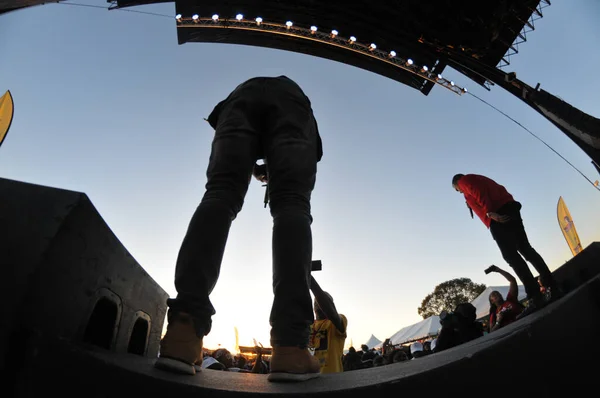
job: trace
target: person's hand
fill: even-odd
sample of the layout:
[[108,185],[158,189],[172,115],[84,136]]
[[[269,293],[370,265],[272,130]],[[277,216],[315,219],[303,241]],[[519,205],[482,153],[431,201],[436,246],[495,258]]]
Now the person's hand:
[[260,165],[256,164],[255,163],[253,170],[253,176],[259,181],[263,183],[267,183],[268,182],[267,173],[267,168],[265,164]]
[[496,323],[499,324],[501,323],[504,315],[504,313],[502,310],[498,315],[497,313]]
[[488,212],[487,215],[488,217],[497,222],[504,223],[505,223],[511,220],[513,218],[507,215],[501,215],[497,213],[493,212]]
[[263,353],[263,347],[262,343],[259,343],[255,345],[254,349],[257,356],[261,356]]
[[492,265],[485,270],[486,273],[495,272],[499,272],[500,268],[499,267],[495,265]]

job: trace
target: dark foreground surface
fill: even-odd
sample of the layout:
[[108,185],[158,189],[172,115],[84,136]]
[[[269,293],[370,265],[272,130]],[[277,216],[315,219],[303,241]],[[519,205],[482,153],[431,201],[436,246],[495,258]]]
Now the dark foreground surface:
[[559,301],[528,317],[495,333],[447,351],[410,361],[381,367],[330,375],[302,383],[286,384],[269,383],[264,375],[243,374],[207,370],[195,376],[183,376],[167,373],[153,368],[153,359],[130,354],[121,354],[75,345],[68,342],[42,338],[32,340],[16,380],[14,396],[33,397],[56,393],[60,396],[127,397],[177,397],[191,396],[234,397],[268,395],[289,395],[342,397],[352,393],[397,396],[404,394],[432,396],[453,392],[466,396],[593,396],[598,382],[598,361],[600,350],[594,342],[600,326],[600,279],[596,277]]

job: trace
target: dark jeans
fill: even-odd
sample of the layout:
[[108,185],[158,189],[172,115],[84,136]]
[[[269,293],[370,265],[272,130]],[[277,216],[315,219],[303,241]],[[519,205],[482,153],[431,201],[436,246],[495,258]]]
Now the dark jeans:
[[520,212],[521,205],[517,202],[510,202],[499,209],[497,213],[504,215],[509,215],[513,218],[505,223],[501,223],[494,221],[491,222],[490,229],[491,233],[497,244],[505,260],[513,269],[523,284],[527,294],[528,298],[541,298],[540,287],[525,260],[531,263],[540,276],[542,284],[546,287],[554,287],[554,280],[552,274],[544,260],[531,245],[528,240],[524,227]]
[[263,154],[268,166],[270,209],[273,220],[272,246],[274,299],[270,316],[272,346],[304,346],[308,344],[309,328],[314,319],[309,288],[312,253],[312,242],[310,200],[315,183],[317,167],[317,136],[316,125],[309,100],[296,83],[284,77],[274,78],[254,78],[240,85],[216,110],[219,114],[207,174],[206,191],[192,218],[177,259],[175,282],[178,297],[168,300],[170,311],[190,313],[195,319],[198,336],[207,335],[211,329],[211,317],[216,312],[209,298],[218,278],[230,227],[242,207],[256,160]]

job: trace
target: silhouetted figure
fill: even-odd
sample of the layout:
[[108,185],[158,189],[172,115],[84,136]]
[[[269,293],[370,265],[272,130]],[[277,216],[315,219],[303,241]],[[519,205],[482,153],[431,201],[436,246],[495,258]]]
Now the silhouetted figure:
[[[217,282],[230,227],[242,207],[251,176],[268,183],[271,214],[273,218],[273,283],[274,299],[270,316],[272,354],[269,380],[305,380],[319,375],[319,363],[308,351],[309,328],[314,319],[309,288],[312,256],[311,208],[310,201],[316,178],[317,164],[323,153],[317,126],[309,100],[295,82],[284,76],[253,78],[241,84],[223,101],[216,106],[208,119],[215,132],[207,173],[206,191],[190,222],[178,256],[175,275],[176,298],[168,300],[168,330],[161,344],[157,367],[175,372],[195,374],[193,364],[201,354],[202,338],[211,331],[211,317],[216,313],[209,297]],[[264,159],[267,168],[256,165],[258,159]]]
[[319,360],[321,373],[334,373],[343,372],[343,349],[346,337],[347,319],[345,315],[339,314],[333,300],[332,296],[323,290],[314,278],[311,275],[311,290],[315,296],[314,303],[314,310],[316,318],[311,328],[311,333],[309,344],[314,350],[314,357]]
[[503,298],[499,291],[492,291],[489,296],[490,308],[489,331],[492,332],[517,320],[519,315],[523,312],[523,307],[518,300],[518,287],[516,279],[509,273],[492,264],[485,272],[497,272],[504,276],[509,282],[509,291],[506,298]]
[[468,206],[477,215],[490,231],[507,263],[511,266],[523,284],[529,300],[528,307],[523,311],[522,317],[542,307],[545,302],[535,279],[525,260],[529,261],[539,273],[544,285],[557,294],[558,290],[554,281],[552,274],[544,260],[530,244],[523,223],[520,212],[522,206],[504,187],[488,177],[474,174],[456,174],[451,181],[455,190],[463,194]]
[[460,303],[453,312],[449,312],[443,311],[440,315],[440,322],[442,326],[434,347],[433,352],[438,352],[460,345],[477,338],[483,336],[483,329],[482,324],[476,321],[476,309],[471,303]]

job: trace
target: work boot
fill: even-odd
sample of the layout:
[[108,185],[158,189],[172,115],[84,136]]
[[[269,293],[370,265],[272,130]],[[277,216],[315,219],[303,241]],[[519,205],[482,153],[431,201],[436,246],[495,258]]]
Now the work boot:
[[303,381],[318,377],[320,374],[320,365],[318,359],[311,355],[307,348],[291,347],[273,347],[273,352],[270,363],[270,373],[268,376],[268,380],[273,382],[278,381]]
[[169,317],[167,331],[160,343],[160,355],[155,363],[155,367],[160,369],[178,373],[192,375],[196,374],[196,369],[194,365],[200,357],[202,359],[202,338],[197,336],[193,319],[188,313],[178,313]]

